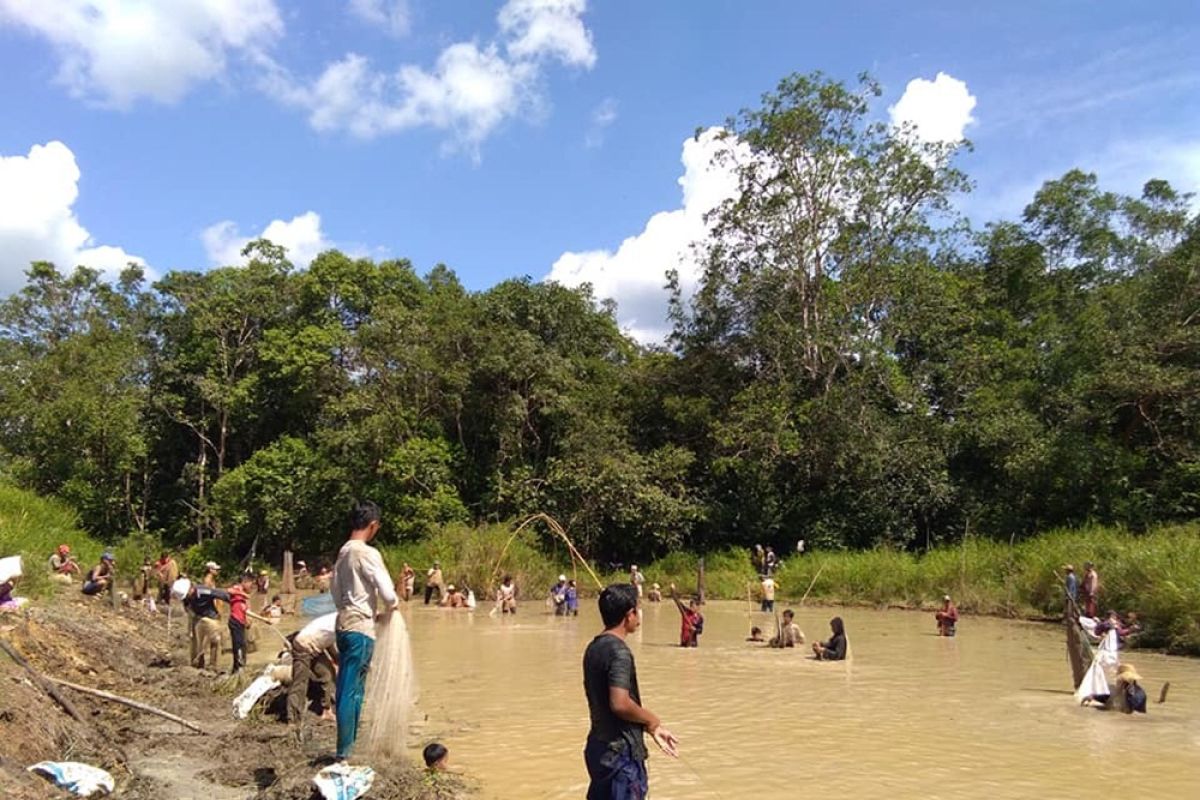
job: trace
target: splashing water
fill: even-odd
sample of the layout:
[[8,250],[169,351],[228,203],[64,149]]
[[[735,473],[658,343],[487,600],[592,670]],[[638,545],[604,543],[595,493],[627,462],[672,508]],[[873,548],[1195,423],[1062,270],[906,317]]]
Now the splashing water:
[[376,627],[376,644],[366,684],[361,742],[365,751],[376,756],[392,758],[405,756],[409,717],[415,701],[416,687],[409,636],[405,619],[398,611],[379,618]]

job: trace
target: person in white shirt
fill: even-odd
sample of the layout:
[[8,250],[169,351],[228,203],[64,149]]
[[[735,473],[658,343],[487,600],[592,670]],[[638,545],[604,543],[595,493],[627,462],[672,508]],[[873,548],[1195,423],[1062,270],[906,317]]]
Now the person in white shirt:
[[643,585],[645,581],[645,577],[643,573],[641,573],[636,565],[632,565],[630,572],[630,583],[634,585],[637,590],[638,596],[640,599],[643,594]]
[[775,582],[771,576],[767,575],[761,576],[761,612],[773,612],[776,587]]
[[375,643],[375,618],[378,613],[391,613],[398,609],[399,601],[393,582],[379,552],[368,544],[376,535],[380,526],[380,509],[375,503],[367,501],[356,504],[351,515],[349,540],[340,549],[332,574],[331,593],[337,611],[335,639],[340,661],[336,691],[337,741],[336,759],[343,760],[348,757],[356,739],[364,694],[366,673],[371,661]]
[[308,704],[308,693],[310,681],[317,680],[322,687],[322,719],[333,720],[334,681],[337,662],[336,635],[336,611],[314,619],[292,637],[292,677],[288,692],[288,722],[293,723],[302,723]]

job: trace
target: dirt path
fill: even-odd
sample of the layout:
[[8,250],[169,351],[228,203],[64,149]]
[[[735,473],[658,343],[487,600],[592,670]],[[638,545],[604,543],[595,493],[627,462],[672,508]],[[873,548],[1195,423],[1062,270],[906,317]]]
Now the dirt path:
[[[23,616],[0,619],[0,634],[42,674],[128,697],[170,712],[201,726],[206,734],[198,734],[169,721],[66,689],[85,721],[73,721],[6,656],[0,655],[0,780],[6,800],[48,800],[64,796],[47,782],[25,772],[24,767],[42,760],[76,760],[109,770],[118,784],[116,796],[133,800],[309,800],[315,794],[310,780],[334,752],[334,726],[311,717],[303,742],[293,728],[280,721],[281,697],[268,709],[261,705],[245,721],[232,718],[232,700],[255,675],[232,678],[187,666],[186,623],[176,617],[169,640],[165,617],[136,609],[113,610],[106,604],[62,596],[58,602],[36,607]],[[431,783],[409,763],[373,764],[378,776],[369,797],[378,800],[433,800],[464,796],[460,785],[443,782]]]

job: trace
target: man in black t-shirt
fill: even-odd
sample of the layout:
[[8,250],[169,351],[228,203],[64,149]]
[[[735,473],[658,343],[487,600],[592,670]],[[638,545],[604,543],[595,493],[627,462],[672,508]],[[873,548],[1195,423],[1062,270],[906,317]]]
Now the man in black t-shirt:
[[587,795],[588,800],[639,800],[647,795],[648,781],[645,763],[647,755],[642,733],[649,733],[656,744],[669,756],[677,758],[678,739],[663,726],[657,716],[642,706],[633,655],[625,641],[627,635],[637,630],[640,624],[637,608],[637,589],[632,584],[614,584],[603,590],[599,599],[599,609],[606,629],[589,644],[583,659],[584,685],[588,703],[591,723],[584,756],[591,781]]

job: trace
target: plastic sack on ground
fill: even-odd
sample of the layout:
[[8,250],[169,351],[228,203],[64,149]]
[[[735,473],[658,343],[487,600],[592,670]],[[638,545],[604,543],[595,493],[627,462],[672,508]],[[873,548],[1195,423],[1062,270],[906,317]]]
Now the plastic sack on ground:
[[0,558],[0,583],[5,582],[11,578],[23,576],[21,556],[9,556],[11,557]]
[[322,770],[311,780],[325,800],[355,800],[369,791],[373,783],[375,772],[370,766],[352,766],[345,764],[334,764]]
[[108,794],[115,790],[114,780],[109,773],[101,769],[77,762],[59,762],[43,761],[28,767],[28,771],[39,774],[49,779],[59,787],[79,796],[89,797],[98,793]]
[[234,716],[238,719],[243,719],[247,717],[252,709],[265,693],[281,685],[281,683],[273,677],[272,672],[274,665],[269,665],[260,676],[253,681],[232,703]]

